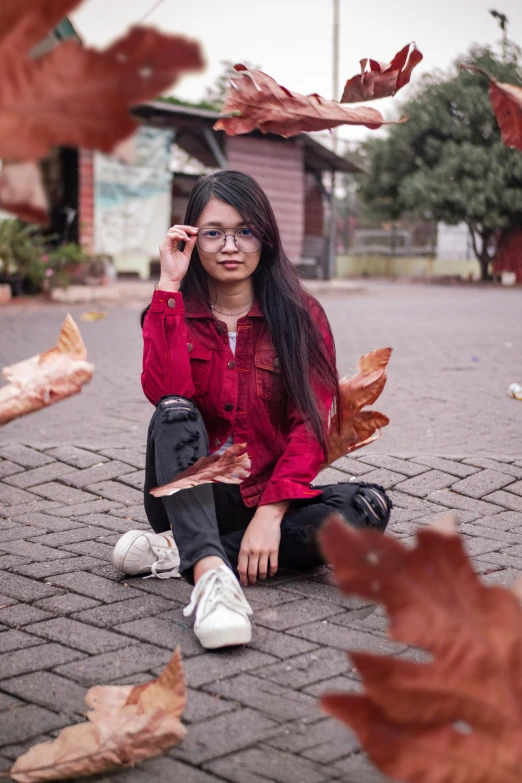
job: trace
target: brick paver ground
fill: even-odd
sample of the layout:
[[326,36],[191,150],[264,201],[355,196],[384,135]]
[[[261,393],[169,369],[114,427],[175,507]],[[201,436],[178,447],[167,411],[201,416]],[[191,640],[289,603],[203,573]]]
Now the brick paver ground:
[[[522,289],[460,288],[367,282],[364,294],[340,295],[335,293],[319,297],[326,309],[335,334],[340,374],[353,374],[360,355],[379,346],[392,346],[394,351],[390,365],[389,381],[377,407],[392,419],[384,437],[372,450],[409,456],[420,455],[515,455],[520,453],[520,424],[522,405],[507,396],[509,384],[522,381]],[[80,325],[95,372],[94,379],[80,395],[42,413],[9,424],[0,430],[0,442],[34,444],[39,448],[75,444],[97,449],[132,448],[144,442],[152,408],[143,395],[140,384],[142,342],[138,316],[145,303],[133,300],[102,306],[108,318],[90,323],[79,322],[80,314],[96,305],[71,305],[70,312]],[[57,305],[12,305],[0,309],[0,367],[53,346],[67,307]],[[89,467],[72,462],[72,467]]]
[[[216,781],[302,783],[337,781],[368,783],[385,780],[369,767],[354,735],[319,711],[318,697],[329,690],[355,690],[360,686],[344,650],[363,649],[383,654],[404,654],[406,647],[387,640],[385,620],[380,612],[367,616],[367,602],[342,596],[332,584],[326,567],[305,575],[285,573],[245,591],[255,611],[252,645],[230,651],[203,652],[181,612],[192,589],[181,580],[149,580],[122,577],[110,565],[110,551],[119,535],[129,527],[147,528],[143,511],[133,495],[143,480],[143,449],[113,449],[110,456],[74,446],[43,449],[16,446],[0,448],[0,762],[6,769],[15,757],[37,741],[55,736],[63,726],[82,720],[84,691],[94,683],[138,683],[158,674],[180,642],[190,694],[184,718],[189,730],[185,742],[166,756],[120,773],[110,780],[140,783],[162,778],[197,783]],[[454,508],[458,511],[463,536],[476,569],[488,583],[511,584],[522,569],[522,458],[406,458],[369,452],[340,460],[324,474],[329,481],[346,481],[356,477],[387,485],[395,505],[389,532],[409,542],[415,530]],[[107,499],[102,486],[110,487]]]
[[[306,575],[287,573],[245,591],[254,609],[254,641],[247,648],[207,653],[199,647],[182,612],[191,588],[180,580],[123,579],[110,565],[110,552],[119,535],[131,527],[147,528],[140,495],[143,480],[145,428],[152,410],[139,389],[140,337],[136,322],[139,305],[130,303],[109,309],[107,320],[81,326],[97,371],[96,380],[79,397],[3,428],[0,438],[0,768],[8,768],[14,758],[37,741],[56,736],[62,727],[82,720],[84,690],[96,683],[138,683],[159,674],[177,643],[181,644],[189,692],[184,720],[189,730],[185,742],[166,756],[109,777],[112,782],[144,783],[160,779],[197,783],[228,781],[240,783],[377,783],[385,780],[368,765],[354,735],[319,711],[318,698],[326,691],[356,690],[360,686],[344,651],[348,648],[403,655],[405,647],[387,641],[385,619],[379,611],[368,616],[366,603],[342,596],[331,583],[327,567]],[[522,448],[520,441],[522,405],[506,397],[506,386],[522,374],[522,292],[369,286],[367,295],[323,298],[336,335],[341,372],[351,372],[359,354],[387,343],[395,347],[388,388],[377,406],[393,420],[379,444],[340,461],[323,475],[329,481],[345,481],[355,477],[386,485],[395,503],[389,533],[409,542],[416,529],[454,508],[476,569],[488,583],[511,584],[522,571]],[[0,309],[0,365],[26,356],[52,344],[64,311],[54,306]],[[75,318],[85,308],[71,308]]]

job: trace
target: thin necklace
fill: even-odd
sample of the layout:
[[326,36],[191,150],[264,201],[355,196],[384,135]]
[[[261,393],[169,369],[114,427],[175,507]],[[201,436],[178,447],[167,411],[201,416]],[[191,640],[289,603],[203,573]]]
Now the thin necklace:
[[214,305],[210,305],[211,309],[216,311],[217,312],[226,316],[233,316],[240,315],[248,311],[251,307],[253,303],[253,300],[247,307],[237,312],[233,313],[226,313],[220,310]]

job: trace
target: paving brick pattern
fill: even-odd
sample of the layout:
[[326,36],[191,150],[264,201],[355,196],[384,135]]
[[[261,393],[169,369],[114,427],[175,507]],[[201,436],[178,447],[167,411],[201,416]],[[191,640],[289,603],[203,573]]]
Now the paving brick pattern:
[[[96,376],[80,395],[0,429],[0,770],[36,742],[53,738],[63,726],[81,721],[85,689],[97,683],[125,684],[142,682],[159,674],[176,643],[181,643],[189,693],[184,719],[189,729],[185,743],[164,756],[98,781],[117,783],[147,783],[152,781],[276,783],[384,783],[384,777],[370,766],[354,734],[319,711],[318,698],[327,691],[358,691],[362,687],[344,652],[348,647],[404,656],[413,652],[386,639],[386,619],[380,611],[368,615],[368,602],[339,594],[326,567],[307,575],[284,574],[246,591],[254,610],[254,636],[249,648],[203,653],[181,612],[192,591],[183,580],[124,579],[110,566],[110,551],[117,537],[130,528],[148,528],[141,497],[146,433],[152,409],[140,389],[141,339],[138,318],[141,303],[107,304],[107,319],[81,327]],[[369,448],[338,460],[317,483],[358,479],[383,483],[395,503],[389,532],[410,545],[416,530],[452,508],[458,512],[467,548],[484,583],[510,586],[522,573],[522,452],[519,433],[522,404],[509,398],[506,391],[522,368],[522,291],[368,284],[365,296],[321,296],[335,335],[340,375],[352,374],[360,355],[379,346],[394,346],[387,387],[376,407],[392,419],[384,437]],[[0,310],[0,368],[53,346],[65,312],[61,307],[16,304]],[[73,305],[69,308],[76,321],[86,307]]]
[[[380,654],[413,655],[404,645],[391,643],[386,636],[386,619],[381,611],[368,615],[368,602],[339,594],[326,567],[305,575],[288,572],[246,591],[254,609],[254,636],[250,647],[206,653],[199,646],[182,611],[192,589],[182,580],[147,580],[121,577],[110,565],[110,551],[119,534],[132,527],[147,528],[142,506],[138,502],[144,455],[131,447],[99,450],[63,445],[40,449],[25,445],[6,446],[0,452],[0,760],[5,769],[20,752],[41,739],[52,738],[64,726],[82,720],[84,692],[95,683],[140,683],[161,672],[175,645],[181,644],[190,696],[185,716],[189,731],[183,744],[165,756],[116,775],[115,782],[139,783],[161,778],[198,783],[225,781],[244,783],[330,783],[334,781],[382,783],[386,780],[369,765],[354,735],[321,712],[317,702],[322,693],[334,690],[356,691],[362,687],[344,651],[350,647]],[[468,552],[486,583],[510,585],[522,570],[522,457],[450,457],[389,455],[369,452],[343,459],[317,480],[376,480],[388,487],[395,505],[389,532],[411,545],[416,530],[452,508],[458,512]]]

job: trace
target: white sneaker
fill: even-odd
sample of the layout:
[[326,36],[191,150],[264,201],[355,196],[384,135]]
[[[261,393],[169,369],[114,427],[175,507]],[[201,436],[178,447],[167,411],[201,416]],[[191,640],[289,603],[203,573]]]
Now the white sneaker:
[[130,530],[121,537],[115,546],[112,555],[112,563],[117,570],[128,575],[135,575],[143,573],[148,573],[150,577],[165,578],[180,578],[179,567],[180,559],[178,550],[171,531],[157,534],[141,530]]
[[189,616],[196,609],[194,632],[202,646],[207,649],[211,649],[247,643],[251,641],[252,630],[248,615],[252,615],[252,610],[245,597],[238,581],[230,569],[225,564],[215,569],[206,572],[197,583],[192,592],[190,603],[183,611],[184,616]]

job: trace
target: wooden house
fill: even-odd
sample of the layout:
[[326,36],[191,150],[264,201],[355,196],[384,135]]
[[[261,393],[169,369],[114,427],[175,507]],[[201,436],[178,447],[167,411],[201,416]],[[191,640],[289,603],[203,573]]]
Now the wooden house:
[[[208,171],[227,168],[243,171],[253,176],[267,193],[277,218],[285,249],[293,263],[300,266],[304,276],[330,278],[334,268],[334,246],[330,204],[332,172],[356,173],[360,170],[355,164],[335,154],[309,135],[304,133],[290,139],[255,132],[235,137],[227,137],[224,132],[212,130],[219,113],[154,101],[137,106],[133,111],[145,127],[171,132],[175,145]],[[78,225],[78,240],[90,251],[111,252],[98,241],[96,233],[104,229],[99,226],[120,223],[128,227],[133,225],[132,214],[125,219],[115,213],[103,223],[96,219],[96,214],[100,203],[110,189],[110,183],[105,182],[102,188],[97,181],[96,153],[81,151],[79,160]],[[162,229],[154,229],[155,248],[169,225],[182,221],[189,193],[198,175],[184,168],[170,172],[170,195],[169,214],[164,216]],[[134,273],[146,278],[158,272],[157,255],[152,249],[138,260],[124,253],[112,252],[119,273]],[[157,221],[159,213],[166,208],[163,197],[162,208],[151,210],[151,220]],[[155,179],[153,169],[150,176]]]

